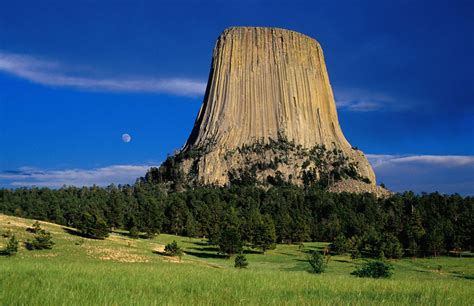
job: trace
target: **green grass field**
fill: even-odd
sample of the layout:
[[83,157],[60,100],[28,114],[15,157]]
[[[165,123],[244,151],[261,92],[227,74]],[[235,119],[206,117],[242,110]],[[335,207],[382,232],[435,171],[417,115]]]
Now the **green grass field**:
[[[205,304],[222,305],[235,304],[254,305],[271,304],[374,305],[474,305],[474,258],[460,258],[444,257],[425,259],[406,259],[394,261],[394,276],[390,279],[362,279],[349,275],[358,263],[345,256],[332,256],[325,274],[317,275],[308,272],[309,265],[305,260],[307,250],[324,247],[325,243],[305,243],[303,249],[296,245],[279,245],[264,255],[253,252],[247,254],[249,268],[241,270],[233,268],[233,260],[221,258],[213,247],[206,245],[205,241],[162,234],[151,240],[140,239],[134,240],[117,233],[102,241],[82,238],[68,233],[62,226],[41,222],[42,227],[50,231],[56,244],[53,250],[29,251],[21,247],[17,255],[10,257],[0,257],[0,305],[196,305]],[[0,215],[0,233],[10,229],[21,242],[31,238],[32,234],[25,230],[35,221]],[[160,255],[164,245],[175,239],[186,252],[181,261]],[[6,238],[0,238],[0,248],[6,243]]]

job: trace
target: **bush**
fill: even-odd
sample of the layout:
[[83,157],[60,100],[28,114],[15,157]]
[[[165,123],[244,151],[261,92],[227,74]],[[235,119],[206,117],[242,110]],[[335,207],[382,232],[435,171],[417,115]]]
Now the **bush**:
[[39,222],[38,221],[34,221],[36,222],[31,226],[33,227],[27,228],[27,231],[35,234],[39,232],[41,230],[41,226]]
[[129,231],[129,237],[135,239],[139,238],[139,232],[137,227],[135,226],[133,226]]
[[240,253],[235,258],[235,262],[234,267],[237,268],[247,268],[248,264],[247,260],[244,254]]
[[351,273],[353,275],[360,277],[384,278],[388,278],[392,276],[393,272],[392,273],[393,268],[394,267],[390,264],[383,261],[369,261]]
[[349,245],[348,241],[344,235],[343,234],[339,234],[330,245],[330,250],[335,254],[343,254],[348,252],[349,250]]
[[312,268],[312,271],[315,273],[319,274],[325,271],[326,267],[326,264],[324,258],[322,254],[316,251],[312,251],[308,256],[308,261]]
[[27,241],[26,244],[26,248],[29,250],[34,250],[51,249],[55,243],[52,241],[52,237],[50,233],[47,231],[40,229],[35,235],[33,240],[31,241]]
[[19,243],[15,236],[13,234],[7,243],[6,247],[2,250],[0,250],[0,255],[6,256],[10,256],[15,255],[18,251]]
[[12,233],[11,229],[10,229],[6,230],[6,231],[2,233],[2,235],[4,238],[8,238],[12,237],[13,234]]
[[182,249],[179,247],[176,241],[173,241],[173,242],[166,245],[164,250],[164,254],[168,256],[177,256],[180,258],[182,257],[183,253]]

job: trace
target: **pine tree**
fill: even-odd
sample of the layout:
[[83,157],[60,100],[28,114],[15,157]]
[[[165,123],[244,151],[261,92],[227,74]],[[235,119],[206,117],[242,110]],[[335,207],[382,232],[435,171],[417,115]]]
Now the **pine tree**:
[[51,249],[55,243],[52,240],[52,238],[51,233],[45,230],[41,229],[35,234],[33,241],[27,241],[26,244],[26,248],[29,250],[34,250]]
[[228,256],[229,257],[242,251],[242,243],[240,234],[238,230],[234,227],[230,227],[224,230],[223,230],[220,236],[219,243],[219,248],[220,252]]
[[276,235],[275,226],[272,219],[269,215],[264,215],[262,219],[255,229],[255,233],[253,235],[252,247],[260,249],[264,252],[269,249],[274,249],[276,246],[275,241],[276,243]]
[[80,220],[76,225],[76,227],[84,236],[95,239],[104,239],[108,236],[110,231],[109,227],[103,218],[99,215],[93,212],[89,213],[90,212],[84,212]]
[[6,256],[10,256],[15,255],[18,251],[19,243],[15,236],[13,234],[7,243],[6,247],[2,250],[0,250],[0,255]]
[[247,268],[248,264],[247,260],[244,254],[242,252],[235,257],[235,261],[234,266],[236,268]]
[[182,257],[184,253],[183,251],[178,245],[176,241],[173,241],[173,242],[166,245],[164,250],[164,254],[168,256],[177,256],[181,262],[181,257]]
[[308,262],[312,268],[312,272],[319,274],[325,271],[326,267],[326,263],[322,254],[316,251],[312,251],[308,256]]

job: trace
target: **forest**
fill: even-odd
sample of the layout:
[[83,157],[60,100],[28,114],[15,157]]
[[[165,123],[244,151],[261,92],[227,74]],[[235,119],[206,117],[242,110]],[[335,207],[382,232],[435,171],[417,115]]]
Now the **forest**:
[[274,247],[275,243],[299,244],[309,241],[320,241],[331,242],[331,253],[349,253],[354,257],[382,257],[391,258],[448,255],[456,256],[473,249],[474,227],[474,198],[435,193],[415,195],[411,192],[396,194],[388,198],[377,198],[370,194],[330,193],[318,187],[300,187],[288,185],[274,186],[268,189],[245,185],[234,185],[227,187],[201,187],[178,192],[169,190],[163,185],[138,180],[136,184],[102,187],[64,187],[59,189],[37,188],[0,189],[0,212],[10,215],[47,221],[76,228],[84,235],[93,238],[105,238],[110,231],[122,230],[132,237],[150,238],[160,233],[207,238],[210,245],[219,245],[225,254],[233,255],[243,247],[251,247],[263,252]]

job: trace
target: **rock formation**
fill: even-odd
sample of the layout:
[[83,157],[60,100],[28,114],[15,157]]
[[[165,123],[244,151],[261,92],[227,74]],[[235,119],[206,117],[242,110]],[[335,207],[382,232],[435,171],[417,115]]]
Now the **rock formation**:
[[325,171],[323,167],[335,170],[338,177],[343,178],[348,175],[375,184],[375,175],[364,154],[351,146],[345,138],[339,125],[333,93],[330,84],[321,46],[316,40],[296,32],[277,28],[255,27],[233,27],[225,30],[218,38],[214,49],[210,74],[203,103],[188,141],[173,161],[173,165],[178,164],[186,180],[199,184],[225,185],[234,177],[250,171],[260,183],[277,174],[280,179],[301,185],[309,176],[318,181],[323,174],[334,180],[334,171]]

